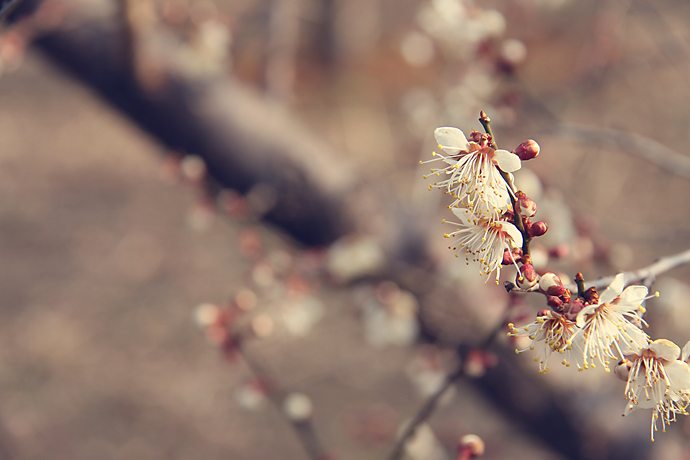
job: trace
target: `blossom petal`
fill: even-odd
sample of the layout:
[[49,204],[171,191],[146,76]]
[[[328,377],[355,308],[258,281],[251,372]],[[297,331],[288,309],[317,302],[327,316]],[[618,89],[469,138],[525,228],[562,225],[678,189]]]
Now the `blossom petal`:
[[690,390],[690,367],[687,363],[678,360],[674,360],[663,367],[671,383],[672,388],[676,391],[681,390]]
[[682,351],[681,357],[682,361],[687,362],[690,357],[690,341],[688,341],[683,348]]
[[523,238],[521,233],[517,227],[510,223],[501,221],[496,224],[501,226],[501,231],[507,234],[512,240],[514,244],[514,247],[521,247],[523,243]]
[[452,127],[440,127],[435,130],[434,135],[437,142],[442,149],[447,153],[452,155],[456,154],[460,151],[469,151],[469,143],[464,134],[460,129]]
[[512,172],[521,169],[521,161],[518,155],[515,154],[506,150],[496,150],[494,153],[494,159],[496,163],[501,170],[505,172]]
[[648,294],[648,289],[644,286],[637,285],[628,287],[620,294],[621,300],[621,304],[624,303],[630,304],[632,306],[636,306],[632,309],[637,309],[645,299]]
[[621,295],[625,286],[625,276],[622,272],[616,275],[615,279],[600,296],[599,299],[601,304],[606,303],[610,303],[612,300]]
[[596,305],[590,305],[585,307],[579,312],[578,313],[576,319],[576,325],[580,328],[584,327],[585,323],[586,323],[585,319],[586,315],[591,315],[594,311],[599,305],[595,304]]
[[670,341],[666,339],[659,339],[652,342],[647,348],[655,353],[657,359],[663,359],[669,361],[673,361],[677,359],[680,355],[681,351],[677,345]]
[[476,218],[473,213],[469,210],[465,208],[461,207],[452,207],[452,211],[460,220],[462,225],[468,227],[474,226]]

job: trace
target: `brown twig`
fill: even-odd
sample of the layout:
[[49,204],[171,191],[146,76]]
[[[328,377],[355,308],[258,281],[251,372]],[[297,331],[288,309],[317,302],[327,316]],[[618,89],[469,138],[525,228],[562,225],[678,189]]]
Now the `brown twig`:
[[[518,212],[517,203],[514,194],[517,192],[510,174],[505,172],[498,168],[501,175],[509,187],[509,195],[514,215],[515,225],[521,233],[523,237],[523,245],[522,250],[524,255],[530,255],[530,237],[525,228]],[[490,124],[491,120],[485,112],[481,110],[479,120],[485,131],[491,138],[491,142],[490,146],[495,149],[498,149]]]
[[[690,263],[690,249],[674,255],[658,259],[656,262],[646,267],[633,271],[624,272],[626,285],[651,279],[655,279],[659,275],[678,267]],[[593,286],[599,289],[606,287],[614,280],[615,276],[606,276],[598,279],[587,284],[589,288]],[[577,288],[576,284],[569,284],[565,287],[574,292]]]
[[568,123],[557,123],[545,130],[545,134],[549,134],[581,143],[588,143],[618,148],[635,154],[677,175],[690,179],[690,158],[668,147],[653,139],[637,134],[614,129]]
[[[465,375],[464,366],[465,356],[460,356],[459,365],[457,369],[452,373],[448,375],[442,385],[431,395],[425,400],[423,404],[398,438],[387,460],[398,460],[402,457],[406,444],[415,433],[419,426],[427,420],[434,412],[437,407],[440,400],[453,385],[461,378]],[[472,348],[482,350],[488,348],[503,329],[508,318],[508,311],[494,329],[489,333],[484,341],[479,347]]]
[[247,353],[243,346],[242,339],[237,339],[237,347],[248,367],[257,379],[262,382],[268,384],[267,397],[280,413],[291,425],[298,439],[310,460],[323,460],[327,459],[326,451],[323,446],[310,418],[303,420],[293,420],[286,416],[283,409],[283,405],[288,393],[286,390],[276,384],[276,380],[268,370],[267,367],[256,358]]

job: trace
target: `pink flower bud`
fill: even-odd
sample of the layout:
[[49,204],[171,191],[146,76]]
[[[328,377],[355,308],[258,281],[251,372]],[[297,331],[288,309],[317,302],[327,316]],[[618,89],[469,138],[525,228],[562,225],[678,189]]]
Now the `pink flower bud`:
[[567,318],[572,321],[575,321],[579,312],[583,309],[583,305],[581,301],[575,300],[563,306],[563,311],[566,317]]
[[459,441],[458,446],[458,455],[457,459],[470,459],[482,456],[485,450],[485,445],[483,441],[479,436],[472,434],[464,435]]
[[559,276],[553,273],[549,272],[542,276],[539,283],[539,287],[541,291],[546,293],[549,288],[556,287],[563,287],[563,284]]
[[522,255],[522,250],[520,249],[512,250],[512,255],[510,250],[506,248],[504,251],[502,262],[502,265],[511,265],[514,263],[520,263]]
[[544,235],[547,231],[548,229],[548,225],[544,222],[540,221],[538,222],[532,223],[528,230],[529,235],[532,237],[536,237]]
[[521,193],[517,201],[517,209],[520,216],[525,217],[533,217],[537,211],[537,207],[535,202],[525,195]]
[[520,158],[523,161],[529,160],[537,157],[540,151],[540,145],[535,141],[530,139],[530,140],[525,141],[518,146],[515,152]]
[[561,280],[558,276],[553,273],[547,273],[542,276],[539,285],[539,289],[543,292],[549,295],[558,297],[565,296],[562,300],[569,301],[570,297],[569,291],[565,288]]
[[519,288],[523,290],[528,290],[532,288],[537,285],[539,277],[534,268],[531,264],[525,264],[520,267],[519,273],[517,274],[516,283]]

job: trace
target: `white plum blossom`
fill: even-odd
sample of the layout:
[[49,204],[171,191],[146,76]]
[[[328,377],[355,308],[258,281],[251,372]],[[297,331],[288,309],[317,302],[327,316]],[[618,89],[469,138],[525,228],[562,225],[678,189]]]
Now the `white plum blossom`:
[[515,349],[518,354],[531,349],[537,353],[533,360],[539,364],[540,373],[545,373],[549,370],[548,361],[553,352],[557,352],[562,355],[562,364],[569,368],[573,362],[581,372],[583,368],[582,361],[582,336],[577,334],[578,329],[575,323],[565,316],[549,310],[543,310],[533,323],[518,329],[511,323],[507,324],[510,330],[508,335],[514,337],[527,337],[532,340],[531,344],[523,349]]
[[429,186],[430,190],[435,187],[441,189],[457,199],[450,207],[465,207],[481,217],[496,220],[510,207],[510,191],[498,168],[507,173],[520,169],[521,163],[517,154],[504,150],[497,150],[491,147],[468,141],[461,129],[450,127],[436,128],[434,135],[442,153],[433,152],[434,159],[420,164],[441,160],[448,165],[444,168],[432,169],[431,172],[439,177],[443,174],[445,178]]
[[[630,368],[624,396],[629,400],[625,410],[624,416],[636,409],[652,408],[651,431],[651,438],[653,442],[657,420],[661,420],[662,429],[665,433],[665,426],[676,420],[676,413],[687,415],[686,409],[690,401],[690,366],[683,360],[677,360],[682,352],[677,345],[667,339],[658,339],[634,353],[626,356]],[[683,356],[687,353],[689,343],[683,348]]]
[[457,255],[464,248],[466,252],[465,254],[468,265],[471,260],[481,265],[480,275],[489,275],[495,271],[497,285],[505,249],[514,249],[522,246],[523,240],[522,235],[515,225],[506,221],[493,220],[476,215],[466,208],[452,208],[453,212],[460,222],[447,222],[458,226],[455,231],[443,235],[447,238],[456,238],[455,244],[448,248],[455,250]]
[[611,359],[616,361],[623,358],[625,354],[634,353],[649,343],[649,337],[637,325],[645,322],[637,312],[644,312],[643,302],[648,298],[648,289],[644,286],[629,286],[624,291],[625,281],[623,273],[616,275],[614,280],[600,296],[596,304],[585,306],[578,314],[576,320],[577,325],[581,330],[584,340],[583,361],[586,370],[589,366],[596,367],[595,358],[603,365],[606,372],[610,371],[609,365]]

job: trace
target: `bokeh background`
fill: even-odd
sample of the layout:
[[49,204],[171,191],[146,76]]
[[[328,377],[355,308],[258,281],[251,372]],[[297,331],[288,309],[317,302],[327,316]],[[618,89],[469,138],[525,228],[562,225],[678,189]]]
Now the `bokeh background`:
[[[506,0],[502,1],[420,0],[23,0],[0,31],[0,411],[0,459],[239,459],[307,459],[284,411],[265,398],[265,375],[258,379],[241,355],[220,352],[216,337],[198,324],[219,307],[241,313],[233,324],[251,333],[242,350],[284,394],[299,393],[310,398],[312,424],[332,459],[385,459],[398,431],[449,372],[462,365],[467,372],[406,452],[412,460],[452,459],[458,437],[473,432],[486,440],[486,459],[690,459],[690,422],[684,417],[650,443],[648,411],[622,418],[624,383],[602,372],[577,373],[554,364],[546,376],[502,334],[484,353],[470,353],[510,308],[511,321],[527,323],[544,304],[541,295],[512,298],[448,251],[441,219],[448,215],[443,195],[428,190],[419,161],[430,157],[435,126],[480,130],[478,111],[488,112],[500,147],[511,149],[530,137],[541,143],[541,154],[516,175],[517,185],[534,198],[551,231],[534,245],[535,265],[571,277],[580,270],[588,280],[648,265],[658,258],[686,250],[690,241],[690,157],[686,149],[690,134],[690,3],[684,0]],[[649,334],[684,344],[688,339],[689,268],[678,268],[654,281],[662,296],[648,304]],[[501,281],[515,277],[507,268]]]

